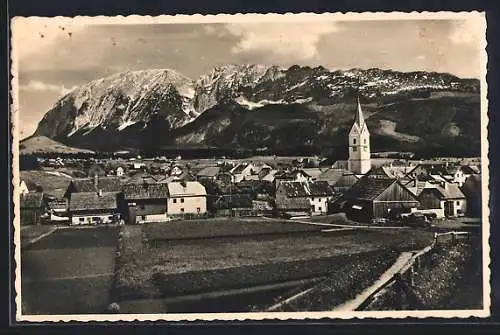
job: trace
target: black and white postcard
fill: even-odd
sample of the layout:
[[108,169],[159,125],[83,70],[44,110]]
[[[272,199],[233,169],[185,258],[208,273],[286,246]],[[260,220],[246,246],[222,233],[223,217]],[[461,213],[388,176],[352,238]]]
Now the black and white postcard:
[[489,209],[486,74],[486,20],[483,12],[400,13],[188,15],[148,17],[15,17],[12,22],[12,110],[15,268],[16,316],[18,321],[218,320],[487,317],[490,313]]

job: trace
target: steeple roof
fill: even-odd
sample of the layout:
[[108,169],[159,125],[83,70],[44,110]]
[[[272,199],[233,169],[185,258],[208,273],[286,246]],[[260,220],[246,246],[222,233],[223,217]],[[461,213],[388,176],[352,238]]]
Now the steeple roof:
[[357,103],[357,110],[355,118],[355,123],[359,126],[360,130],[364,124],[365,123],[364,118],[361,107],[359,99],[359,97],[358,96]]

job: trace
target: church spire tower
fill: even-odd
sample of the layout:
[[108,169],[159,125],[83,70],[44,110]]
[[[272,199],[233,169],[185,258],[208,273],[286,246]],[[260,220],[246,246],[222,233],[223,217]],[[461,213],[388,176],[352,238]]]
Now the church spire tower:
[[348,170],[355,174],[366,174],[371,168],[370,139],[370,135],[366,124],[364,118],[360,102],[358,96],[357,107],[354,123],[349,133],[349,151]]

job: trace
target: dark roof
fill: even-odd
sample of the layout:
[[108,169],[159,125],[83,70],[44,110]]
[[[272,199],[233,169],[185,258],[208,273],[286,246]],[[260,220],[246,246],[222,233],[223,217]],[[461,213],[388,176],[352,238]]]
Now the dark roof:
[[132,200],[155,199],[165,199],[169,197],[168,187],[168,183],[149,183],[131,183],[124,185],[123,189],[124,195],[125,200]]
[[242,172],[248,165],[242,164],[238,164],[232,171],[233,174],[238,174]]
[[328,183],[329,182],[323,181],[317,181],[315,182],[311,182],[307,184],[307,185],[309,189],[309,194],[312,196],[329,196],[333,195],[333,192]]
[[97,192],[99,189],[103,192],[121,192],[122,186],[120,179],[115,177],[98,177],[97,180],[97,184],[96,186],[94,178],[88,178],[74,179],[72,182],[73,188],[72,193],[85,192]]
[[20,207],[21,209],[26,208],[39,208],[42,206],[43,200],[43,193],[39,192],[35,193],[28,193],[24,195],[21,195],[20,202]]
[[459,199],[466,198],[464,194],[460,189],[458,185],[459,184],[450,183],[446,183],[446,187],[443,187],[436,185],[436,187],[441,194],[443,199]]
[[279,191],[279,189],[283,190],[287,197],[308,197],[309,193],[304,182],[283,181],[279,184],[278,189]]
[[285,210],[292,210],[297,209],[310,210],[311,206],[309,201],[305,198],[289,198],[279,197],[275,200],[276,204],[276,208],[278,209]]
[[220,210],[220,209],[243,208],[253,208],[253,204],[252,200],[253,200],[251,196],[247,194],[235,194],[231,195],[224,195],[215,197],[214,206],[215,208]]
[[352,187],[345,195],[345,199],[351,199],[374,200],[379,196],[391,185],[397,181],[394,179],[389,179],[381,178],[381,179],[365,177],[362,178],[355,184]]
[[69,203],[69,211],[94,210],[111,210],[117,208],[117,204],[116,193],[112,192],[104,193],[100,196],[95,192],[81,192],[73,194]]

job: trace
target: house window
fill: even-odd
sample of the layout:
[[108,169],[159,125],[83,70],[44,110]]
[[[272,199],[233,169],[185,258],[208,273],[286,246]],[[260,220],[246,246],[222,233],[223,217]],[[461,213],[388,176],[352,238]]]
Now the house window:
[[315,198],[312,198],[313,203],[315,200]]
[[367,140],[365,138],[363,143],[366,144],[367,142]]
[[368,151],[367,150],[367,147],[364,147],[364,152]]
[[197,213],[200,213],[201,211],[200,207],[197,208]]
[[459,206],[460,205],[460,201],[456,201],[456,205]]
[[322,211],[322,207],[318,207],[318,211],[321,212]]
[[355,152],[357,151],[357,147],[352,147],[354,153]]
[[173,199],[173,203],[177,203],[177,199]]
[[181,208],[180,211],[183,212],[184,212],[184,208]]
[[109,221],[110,220],[113,220],[113,216],[108,216]]
[[83,218],[79,218],[79,222],[84,222],[85,219]]
[[144,215],[141,216],[141,217],[144,222],[146,220],[146,216]]
[[92,221],[98,221],[99,219],[99,217],[92,217]]
[[182,203],[184,203],[184,198],[181,198],[180,201]]
[[353,139],[353,144],[356,144],[356,139]]
[[312,209],[313,213],[315,210],[316,212],[315,205],[312,205]]

